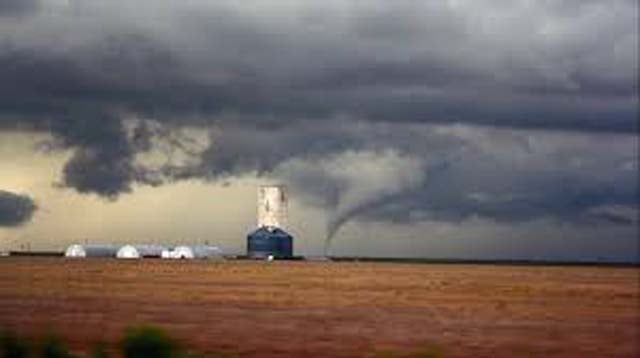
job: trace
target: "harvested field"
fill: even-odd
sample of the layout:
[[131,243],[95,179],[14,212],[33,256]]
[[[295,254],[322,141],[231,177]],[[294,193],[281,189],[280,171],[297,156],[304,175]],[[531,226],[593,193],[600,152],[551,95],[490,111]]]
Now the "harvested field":
[[521,356],[592,357],[636,357],[640,352],[639,268],[557,267],[315,262],[261,262],[239,261],[211,262],[146,260],[140,261],[119,261],[111,259],[74,260],[59,258],[0,258],[0,326],[34,338],[53,330],[68,342],[73,350],[83,353],[102,340],[114,345],[122,336],[125,327],[141,324],[161,326],[185,344],[201,352],[230,352],[242,357],[343,357],[374,356],[383,352],[391,352],[400,356],[416,351],[439,350],[446,357],[517,357]]

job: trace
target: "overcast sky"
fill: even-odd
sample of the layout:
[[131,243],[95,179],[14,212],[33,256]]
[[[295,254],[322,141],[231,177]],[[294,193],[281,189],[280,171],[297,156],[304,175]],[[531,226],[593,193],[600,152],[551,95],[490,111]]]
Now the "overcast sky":
[[211,242],[242,253],[246,233],[255,226],[257,184],[285,183],[293,198],[288,228],[296,237],[296,254],[319,254],[329,236],[333,255],[421,256],[428,257],[638,261],[638,4],[636,0],[475,1],[354,1],[0,0],[0,249],[60,249],[73,242]]

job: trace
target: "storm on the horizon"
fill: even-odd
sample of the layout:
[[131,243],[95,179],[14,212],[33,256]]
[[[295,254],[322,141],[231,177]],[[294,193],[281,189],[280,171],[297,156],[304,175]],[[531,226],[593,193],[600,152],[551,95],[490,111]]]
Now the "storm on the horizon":
[[634,0],[480,1],[248,1],[0,0],[0,251],[20,247],[59,249],[73,242],[214,242],[232,251],[243,251],[245,235],[255,223],[255,187],[262,183],[285,183],[291,192],[290,232],[294,233],[296,254],[319,254],[330,236],[333,255],[453,258],[638,261],[638,2]]

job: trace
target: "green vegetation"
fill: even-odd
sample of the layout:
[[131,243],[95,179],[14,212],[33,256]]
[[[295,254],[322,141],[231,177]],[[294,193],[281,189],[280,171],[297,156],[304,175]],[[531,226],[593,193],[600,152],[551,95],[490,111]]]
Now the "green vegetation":
[[127,329],[118,346],[119,350],[110,351],[106,344],[98,343],[88,355],[80,356],[72,354],[63,341],[54,335],[49,335],[40,341],[35,342],[23,338],[9,331],[0,331],[0,358],[78,358],[82,357],[91,358],[107,358],[111,357],[134,358],[231,358],[236,356],[228,353],[219,353],[204,355],[196,354],[183,349],[178,343],[161,329],[149,326],[142,326]]
[[44,358],[73,358],[73,356],[68,350],[65,344],[57,337],[53,335],[50,335],[43,340],[39,348],[39,353],[37,356]]
[[158,328],[150,327],[138,327],[127,330],[126,334],[121,344],[121,349],[124,358],[140,358],[144,357],[165,358],[173,358],[183,356],[178,347],[177,343],[172,340],[167,334]]
[[14,334],[8,331],[2,331],[0,334],[0,358],[21,358],[28,357],[29,353],[29,344],[27,341],[23,340]]
[[[71,353],[63,341],[54,335],[49,335],[37,343],[22,338],[10,331],[0,331],[0,358],[77,358],[81,357],[92,358],[107,358],[111,357],[134,358],[231,358],[236,356],[231,353],[219,353],[204,355],[197,354],[184,350],[179,343],[159,328],[148,326],[128,328],[118,346],[119,351],[110,351],[104,343],[97,344],[87,356],[78,356]],[[424,349],[404,354],[398,354],[394,352],[381,352],[375,355],[376,358],[440,358],[444,356],[439,349],[429,347]]]
[[71,358],[75,357],[69,351],[63,342],[55,336],[51,335],[46,337],[40,342],[36,344],[25,339],[19,337],[13,333],[8,331],[2,331],[0,334],[0,358],[29,358],[33,357],[50,358]]
[[[121,354],[116,356],[126,358],[197,358],[182,350],[176,342],[160,329],[152,327],[142,326],[144,327],[131,328],[127,330],[119,346]],[[1,331],[0,336],[0,358],[74,358],[78,356],[72,354],[62,340],[53,335],[49,335],[39,342],[35,342],[24,339],[9,331]],[[110,354],[105,344],[99,343],[87,357],[94,358],[109,358]]]
[[90,357],[93,358],[109,358],[109,355],[105,344],[104,343],[100,343],[95,346],[93,351]]

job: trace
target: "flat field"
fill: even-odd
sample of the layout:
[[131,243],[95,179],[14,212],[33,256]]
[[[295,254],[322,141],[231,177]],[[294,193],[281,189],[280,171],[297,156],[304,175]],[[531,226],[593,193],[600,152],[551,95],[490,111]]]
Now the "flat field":
[[75,352],[89,351],[97,342],[103,341],[114,347],[121,338],[125,327],[148,324],[160,326],[189,347],[201,352],[226,352],[242,357],[364,357],[390,354],[401,357],[417,352],[438,352],[445,357],[637,357],[640,353],[639,269],[603,267],[550,267],[434,264],[227,261],[217,262],[144,260],[140,261],[118,261],[114,259],[0,258],[0,326],[30,337],[37,337],[52,331],[67,341]]

